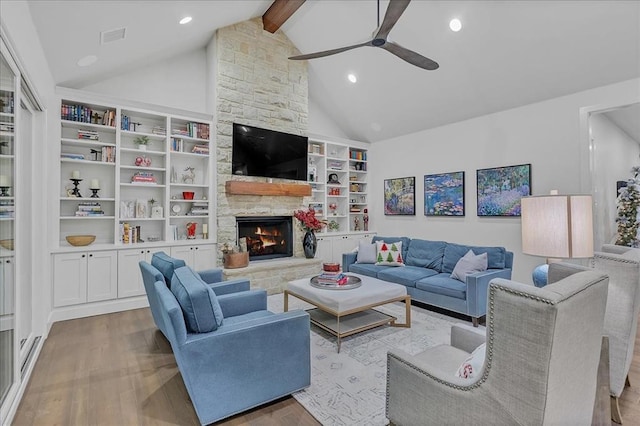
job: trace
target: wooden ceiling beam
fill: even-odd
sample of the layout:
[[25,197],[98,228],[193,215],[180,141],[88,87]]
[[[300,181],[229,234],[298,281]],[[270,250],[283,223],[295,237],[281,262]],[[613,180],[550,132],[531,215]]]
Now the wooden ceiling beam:
[[272,4],[262,17],[263,25],[263,29],[271,33],[275,33],[293,14],[306,0],[274,0]]

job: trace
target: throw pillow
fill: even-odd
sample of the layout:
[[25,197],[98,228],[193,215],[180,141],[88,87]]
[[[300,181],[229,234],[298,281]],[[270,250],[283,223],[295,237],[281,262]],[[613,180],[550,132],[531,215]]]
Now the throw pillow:
[[450,276],[452,278],[460,281],[465,282],[467,275],[477,272],[481,272],[487,270],[488,260],[487,253],[483,253],[479,255],[475,255],[473,251],[469,250],[457,263],[453,271]]
[[184,260],[180,259],[174,258],[161,251],[153,254],[151,262],[152,266],[153,266],[161,272],[165,279],[165,282],[169,288],[175,269],[186,266]]
[[483,343],[475,349],[472,353],[460,366],[456,372],[455,376],[458,377],[468,379],[478,378],[482,376],[485,358],[486,356],[486,343]]
[[402,242],[386,243],[383,241],[376,241],[376,261],[375,265],[382,266],[404,266],[404,263],[402,255]]
[[172,278],[171,285],[171,290],[179,304],[183,312],[188,330],[195,333],[204,333],[214,331],[223,323],[223,314],[215,293],[190,267],[185,266],[176,269]]
[[376,248],[376,244],[371,243],[364,241],[360,241],[359,243],[356,263],[365,264],[372,264],[376,263],[376,255],[377,253]]

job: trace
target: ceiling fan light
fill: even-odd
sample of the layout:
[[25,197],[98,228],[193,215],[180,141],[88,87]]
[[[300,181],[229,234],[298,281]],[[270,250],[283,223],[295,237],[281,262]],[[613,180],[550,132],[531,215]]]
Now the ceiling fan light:
[[346,76],[351,83],[356,83],[357,81],[357,76],[355,74],[351,73]]
[[179,24],[183,25],[188,23],[192,21],[192,17],[190,16],[184,16],[179,22]]
[[462,25],[461,21],[457,18],[453,18],[450,22],[449,25],[450,29],[454,32],[457,32],[461,30],[462,29]]

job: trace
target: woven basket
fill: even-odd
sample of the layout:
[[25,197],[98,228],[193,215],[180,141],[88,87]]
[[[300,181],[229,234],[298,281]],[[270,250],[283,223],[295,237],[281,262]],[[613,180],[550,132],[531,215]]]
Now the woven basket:
[[14,250],[14,240],[12,239],[2,239],[4,240],[0,240],[0,246],[8,250]]
[[247,267],[249,263],[249,252],[242,252],[240,253],[234,253],[224,254],[223,259],[225,269],[233,269]]

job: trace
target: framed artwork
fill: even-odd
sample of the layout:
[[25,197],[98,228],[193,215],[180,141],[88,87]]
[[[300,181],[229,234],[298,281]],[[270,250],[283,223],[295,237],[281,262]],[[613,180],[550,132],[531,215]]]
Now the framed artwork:
[[138,199],[135,204],[135,218],[146,218],[147,216],[147,202],[146,200]]
[[407,177],[403,178],[384,179],[384,215],[415,215],[415,177]]
[[477,216],[521,216],[521,197],[531,195],[531,164],[523,164],[521,165],[483,169],[477,170]]
[[427,216],[465,216],[465,171],[426,175],[424,177],[424,214]]

